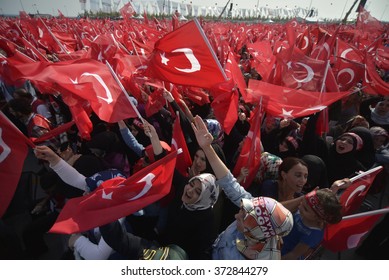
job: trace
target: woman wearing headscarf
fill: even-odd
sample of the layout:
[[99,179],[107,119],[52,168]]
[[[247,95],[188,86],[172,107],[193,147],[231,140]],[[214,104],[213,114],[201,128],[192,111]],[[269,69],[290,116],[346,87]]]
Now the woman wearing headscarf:
[[366,168],[357,159],[356,155],[357,151],[361,150],[363,146],[363,141],[361,137],[354,133],[350,132],[344,133],[331,144],[329,151],[327,168],[328,174],[328,181],[331,182],[344,178],[350,178],[354,176],[357,172],[362,171],[366,171]]
[[214,175],[207,173],[203,173],[190,178],[183,188],[176,188],[176,194],[174,200],[170,202],[168,209],[167,224],[166,231],[160,235],[159,240],[160,244],[176,244],[186,251],[190,259],[196,260],[199,259],[211,259],[211,246],[217,236],[217,230],[215,224],[215,219],[213,211],[213,207],[218,199],[219,193],[219,188],[216,183],[216,179]]
[[[293,221],[291,213],[283,206],[275,200],[270,198],[260,197],[254,198],[238,184],[226,166],[217,155],[211,146],[212,136],[208,131],[206,125],[200,117],[196,116],[192,125],[199,143],[206,155],[218,179],[217,183],[222,187],[227,197],[236,205],[240,208],[239,213],[234,216],[236,220],[223,232],[219,236],[213,246],[213,251],[212,255],[213,259],[281,259],[280,247],[281,243],[281,237],[289,232],[293,225]],[[238,192],[234,187],[229,185],[234,184],[240,187]]]
[[[266,197],[259,197],[255,198],[239,184],[225,165],[217,156],[210,145],[211,136],[208,132],[205,125],[200,118],[196,117],[193,126],[198,141],[205,152],[214,171],[218,183],[228,198],[236,204],[241,206],[239,213],[235,215],[236,221],[232,224],[222,233],[214,244],[213,257],[217,259],[281,259],[280,242],[282,236],[287,236],[291,230],[296,232],[295,237],[290,240],[289,252],[285,252],[285,258],[299,259],[312,248],[318,245],[323,237],[323,230],[326,223],[338,223],[341,219],[341,205],[335,194],[342,184],[342,188],[351,184],[347,178],[333,183],[333,191],[326,189],[314,191],[304,196],[279,203],[274,199]],[[300,163],[290,165],[299,169],[288,175],[292,177],[298,175],[302,177],[297,180],[291,180],[296,186],[305,185],[308,171],[306,165]],[[300,220],[300,224],[295,226],[294,222],[295,218]],[[293,216],[289,210],[296,211]],[[288,176],[285,171],[283,176]],[[304,230],[301,225],[305,226]]]

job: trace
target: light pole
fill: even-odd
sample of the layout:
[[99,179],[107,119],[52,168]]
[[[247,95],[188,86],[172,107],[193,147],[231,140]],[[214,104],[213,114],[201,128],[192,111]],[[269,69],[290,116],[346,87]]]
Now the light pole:
[[37,6],[34,2],[34,4],[32,4],[34,12],[35,12],[36,15],[37,13]]

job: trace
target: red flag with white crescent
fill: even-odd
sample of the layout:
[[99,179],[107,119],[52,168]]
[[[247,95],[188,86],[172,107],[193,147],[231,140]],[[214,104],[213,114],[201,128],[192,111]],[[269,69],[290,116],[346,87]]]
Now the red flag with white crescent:
[[352,178],[352,184],[341,194],[340,199],[341,204],[343,208],[343,215],[348,215],[352,214],[359,209],[368,192],[378,173],[379,173],[383,170],[383,166],[378,166]]
[[34,144],[14,126],[10,120],[0,111],[0,182],[1,180],[0,188],[1,192],[0,199],[0,218],[5,213],[13,197],[19,181],[25,159],[27,155],[28,149],[27,144],[34,148]]
[[118,177],[105,181],[94,191],[87,195],[68,200],[56,221],[49,232],[54,233],[70,234],[85,231],[114,221],[122,217],[127,216],[162,198],[168,194],[170,190],[174,171],[176,163],[177,151],[173,151],[169,154],[126,179]]
[[148,67],[146,71],[146,75],[180,85],[188,85],[210,89],[215,84],[226,81],[226,76],[202,29],[196,19],[169,33],[155,43],[154,50],[149,62]]
[[340,223],[327,225],[325,229],[323,242],[322,243],[323,247],[333,252],[339,252],[358,247],[365,236],[369,233],[376,223],[382,216],[385,213],[389,213],[389,207],[383,209],[361,213],[359,214],[344,217]]

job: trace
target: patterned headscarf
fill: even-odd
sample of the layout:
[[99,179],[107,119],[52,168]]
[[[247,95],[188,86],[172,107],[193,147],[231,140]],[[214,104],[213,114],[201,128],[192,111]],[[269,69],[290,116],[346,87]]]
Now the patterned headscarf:
[[224,141],[224,133],[222,128],[219,122],[215,119],[206,119],[204,120],[207,126],[209,132],[213,137],[214,140],[213,141],[214,143],[218,143],[222,148]]
[[199,180],[201,182],[202,190],[201,194],[200,194],[198,199],[195,203],[191,204],[183,203],[185,208],[191,211],[200,210],[204,210],[214,206],[218,198],[219,192],[219,187],[216,183],[216,179],[215,176],[209,173],[204,173],[193,177],[189,181],[189,183],[195,180]]
[[264,197],[258,197],[251,199],[242,199],[242,206],[246,213],[243,224],[244,224],[245,232],[244,231],[245,240],[237,240],[237,249],[245,256],[249,259],[264,259],[264,255],[272,254],[272,258],[276,259],[280,257],[279,238],[289,233],[293,226],[293,217],[289,210],[272,198]]

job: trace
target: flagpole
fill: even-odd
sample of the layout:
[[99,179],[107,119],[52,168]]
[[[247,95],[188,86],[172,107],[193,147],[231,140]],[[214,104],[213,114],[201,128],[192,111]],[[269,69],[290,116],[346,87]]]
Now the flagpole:
[[121,89],[125,94],[131,105],[133,109],[136,113],[138,117],[142,120],[143,119],[141,115],[135,105],[133,104],[131,98],[130,100],[130,96],[124,87],[119,79],[111,66],[107,60],[106,63],[106,64],[109,70],[117,83]]
[[16,49],[15,51],[22,55],[23,56],[31,60],[31,62],[36,62],[36,60],[35,60],[29,56],[28,56]]
[[376,210],[365,212],[360,213],[347,216],[343,217],[342,220],[347,220],[355,218],[363,217],[368,216],[382,214],[389,213],[389,207],[387,207],[385,208]]
[[[46,56],[42,55],[29,41],[24,38],[21,39],[33,50],[33,54],[39,58],[40,57],[42,57],[45,61],[53,63],[51,62],[53,61],[48,60]],[[39,54],[35,54],[36,51]]]
[[137,51],[133,41],[131,37],[132,36],[129,36],[130,42],[131,40],[132,45],[137,57],[139,60],[139,61],[143,67],[143,65],[142,62]]
[[214,59],[220,70],[222,74],[225,79],[226,82],[228,79],[223,68],[222,67],[217,57],[210,44],[208,39],[205,34],[200,24],[197,19],[198,18],[194,18],[194,21],[199,31],[208,47]]
[[55,36],[56,35],[52,34],[51,30],[49,29],[41,18],[42,17],[38,17],[43,24],[45,26],[49,33],[59,46],[63,52],[64,51],[72,60],[73,58],[70,54],[59,41]]
[[350,179],[351,182],[353,182],[372,173],[379,170],[383,169],[382,165],[377,167],[373,168],[365,172],[363,172],[351,178]]

